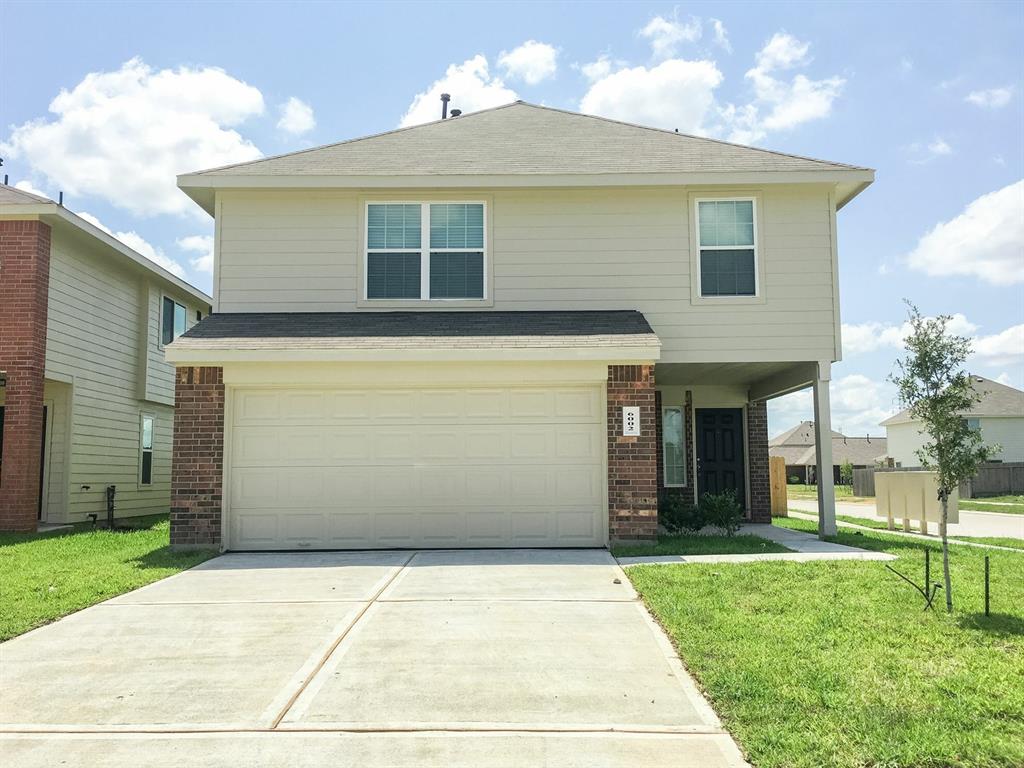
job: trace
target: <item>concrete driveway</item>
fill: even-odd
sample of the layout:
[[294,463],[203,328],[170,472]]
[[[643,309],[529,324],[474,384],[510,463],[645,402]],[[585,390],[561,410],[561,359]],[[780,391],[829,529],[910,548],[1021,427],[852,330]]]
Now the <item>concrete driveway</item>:
[[320,766],[663,766],[714,768],[744,764],[736,747],[696,688],[613,559],[601,550],[502,550],[356,553],[232,554],[81,612],[0,645],[0,762],[5,766]]

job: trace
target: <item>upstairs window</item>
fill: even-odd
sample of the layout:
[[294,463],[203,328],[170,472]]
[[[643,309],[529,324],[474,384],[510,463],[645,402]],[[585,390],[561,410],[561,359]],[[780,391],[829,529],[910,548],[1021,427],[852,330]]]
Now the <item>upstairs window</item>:
[[755,208],[753,198],[722,200],[699,200],[697,204],[700,295],[704,297],[727,297],[731,296],[752,297],[757,295],[757,256]]
[[485,212],[483,203],[454,202],[450,203],[371,203],[367,205],[366,229],[365,294],[367,299],[416,300],[481,300],[485,298]]
[[162,303],[161,334],[161,344],[166,346],[186,331],[186,308],[169,297],[164,297]]

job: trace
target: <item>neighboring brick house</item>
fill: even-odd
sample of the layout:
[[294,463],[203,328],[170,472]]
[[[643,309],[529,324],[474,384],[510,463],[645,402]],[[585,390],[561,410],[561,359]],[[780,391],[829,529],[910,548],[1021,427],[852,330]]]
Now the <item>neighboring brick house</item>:
[[[657,496],[662,489],[694,499],[704,492],[733,488],[752,521],[769,520],[767,399],[813,386],[819,434],[829,435],[829,365],[840,357],[836,212],[874,180],[872,170],[745,147],[517,102],[511,105],[347,142],[178,177],[179,186],[216,220],[214,313],[168,347],[166,358],[178,366],[178,409],[172,507],[172,544],[240,549],[537,546],[602,546],[615,539],[651,539],[657,533]],[[824,533],[834,528],[831,493],[821,510]],[[830,466],[829,440],[818,458]]]
[[210,298],[53,201],[6,185],[0,185],[0,531],[34,531],[39,524],[62,524],[106,517],[108,486],[115,486],[115,510],[118,517],[167,512],[169,507],[175,370],[163,358],[163,346],[210,311]]

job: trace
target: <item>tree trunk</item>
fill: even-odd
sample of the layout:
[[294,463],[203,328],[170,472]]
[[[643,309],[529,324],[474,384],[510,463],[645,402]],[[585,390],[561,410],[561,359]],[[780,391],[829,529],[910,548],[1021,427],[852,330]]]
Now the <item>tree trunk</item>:
[[944,588],[947,612],[951,613],[953,609],[950,572],[949,563],[949,554],[947,534],[948,508],[948,494],[943,494],[941,499],[942,505],[942,510],[940,528],[940,532],[942,543]]

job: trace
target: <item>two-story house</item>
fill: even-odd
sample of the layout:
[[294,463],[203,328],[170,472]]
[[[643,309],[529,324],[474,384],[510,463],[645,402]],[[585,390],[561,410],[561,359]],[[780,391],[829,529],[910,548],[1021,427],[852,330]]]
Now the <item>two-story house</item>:
[[174,385],[174,368],[164,360],[163,347],[211,311],[210,298],[54,201],[0,184],[0,531],[33,531],[42,523],[50,525],[84,521],[94,514],[101,522],[107,515],[107,488],[114,485],[113,508],[118,517],[167,512],[170,502]]
[[[841,356],[835,214],[874,179],[869,169],[781,154],[518,102],[506,106],[365,138],[178,177],[179,186],[215,218],[214,313],[169,346],[166,358],[178,366],[172,543],[238,549],[603,546],[613,539],[652,538],[657,532],[657,497],[662,489],[693,497],[732,488],[753,521],[769,520],[767,398],[813,386],[821,463],[830,467],[829,366]],[[831,471],[821,508],[826,530],[832,522]]]

